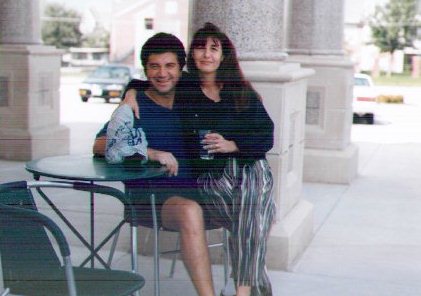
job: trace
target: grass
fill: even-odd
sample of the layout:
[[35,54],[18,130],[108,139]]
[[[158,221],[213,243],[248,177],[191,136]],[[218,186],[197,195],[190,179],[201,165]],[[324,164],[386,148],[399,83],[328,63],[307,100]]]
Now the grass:
[[388,76],[383,74],[377,77],[372,77],[375,85],[387,85],[406,86],[417,86],[421,87],[421,76],[417,78],[415,78],[411,77],[410,73],[405,73],[403,74],[392,74],[389,78]]

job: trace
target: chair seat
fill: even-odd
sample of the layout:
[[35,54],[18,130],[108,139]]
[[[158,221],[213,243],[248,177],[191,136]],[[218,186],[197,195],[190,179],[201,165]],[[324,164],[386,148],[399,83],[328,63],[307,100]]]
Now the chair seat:
[[[144,286],[145,282],[144,278],[138,274],[125,271],[113,270],[83,268],[73,267],[77,290],[79,296],[113,296],[128,295],[140,289]],[[17,294],[39,296],[61,296],[68,295],[67,284],[63,268],[59,273],[54,273],[49,277],[45,273],[38,278],[32,277],[31,280],[8,282],[7,284],[11,289],[12,293]],[[40,278],[48,278],[51,280],[40,280]]]

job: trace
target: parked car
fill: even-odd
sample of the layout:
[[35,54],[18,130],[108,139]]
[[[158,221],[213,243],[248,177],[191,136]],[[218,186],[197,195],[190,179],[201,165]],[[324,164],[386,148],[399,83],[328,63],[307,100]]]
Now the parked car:
[[369,124],[373,124],[375,120],[375,113],[377,105],[377,100],[378,94],[374,86],[372,79],[369,75],[357,73],[358,74],[354,74],[353,99],[353,122],[355,123],[364,122]]
[[140,79],[139,71],[130,66],[122,64],[109,64],[100,66],[93,71],[82,83],[79,88],[79,94],[83,102],[87,102],[90,97],[100,97],[105,99],[105,102],[109,103],[111,98],[120,98],[125,87],[130,80],[134,78]]

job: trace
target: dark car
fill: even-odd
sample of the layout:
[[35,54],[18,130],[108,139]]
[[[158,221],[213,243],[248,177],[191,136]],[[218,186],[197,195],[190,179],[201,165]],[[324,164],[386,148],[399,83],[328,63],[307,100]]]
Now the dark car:
[[139,72],[134,69],[136,68],[123,64],[107,64],[97,68],[85,79],[83,81],[79,88],[79,94],[83,102],[87,102],[90,97],[97,97],[104,98],[108,104],[112,98],[121,98],[124,88],[131,79],[136,78],[140,78]]

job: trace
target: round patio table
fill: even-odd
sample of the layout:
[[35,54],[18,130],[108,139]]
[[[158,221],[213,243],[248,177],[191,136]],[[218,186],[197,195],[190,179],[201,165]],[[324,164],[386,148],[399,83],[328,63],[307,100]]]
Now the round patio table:
[[[47,157],[27,162],[25,166],[26,170],[32,173],[35,180],[45,177],[93,183],[96,182],[113,182],[118,181],[123,182],[141,179],[149,179],[161,176],[166,173],[166,168],[157,163],[150,163],[142,164],[140,160],[131,159],[119,164],[111,164],[107,163],[104,157],[98,157],[91,154],[86,154],[82,155],[68,155]],[[44,192],[38,190],[39,193],[67,225],[91,251],[90,259],[92,268],[94,265],[94,256],[99,257],[95,248],[95,233],[95,224],[94,220],[95,210],[94,194],[91,192],[90,201],[90,243],[86,242],[84,238],[48,197]],[[137,273],[137,225],[131,225],[132,265],[132,270]],[[130,197],[130,192],[125,192],[126,196]]]

